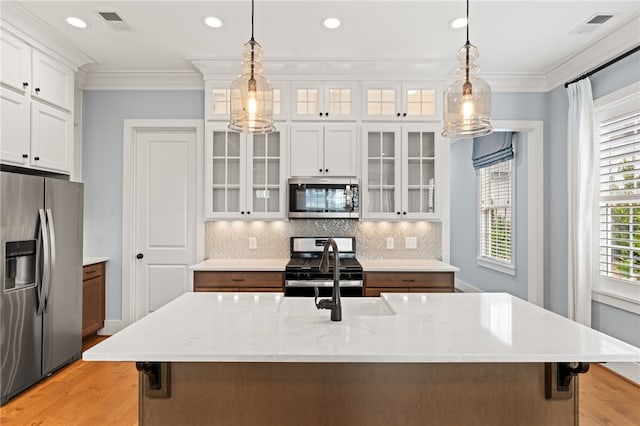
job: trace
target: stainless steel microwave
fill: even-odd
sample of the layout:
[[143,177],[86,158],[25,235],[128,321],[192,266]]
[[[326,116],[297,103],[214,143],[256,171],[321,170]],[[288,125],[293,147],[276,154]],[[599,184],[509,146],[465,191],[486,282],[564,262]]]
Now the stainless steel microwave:
[[288,216],[293,219],[306,218],[340,218],[359,219],[359,182],[356,178],[333,177],[311,177],[309,178],[290,178],[288,182]]

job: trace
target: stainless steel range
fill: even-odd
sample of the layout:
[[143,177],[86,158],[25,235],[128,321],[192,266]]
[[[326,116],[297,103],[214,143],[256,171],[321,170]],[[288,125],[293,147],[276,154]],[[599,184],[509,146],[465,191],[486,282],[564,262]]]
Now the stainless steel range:
[[[331,296],[333,281],[333,264],[329,261],[330,269],[325,273],[321,272],[319,267],[324,245],[328,237],[292,237],[290,241],[290,248],[291,258],[285,269],[285,296],[314,296],[314,288],[319,288],[319,293],[321,297]],[[357,296],[363,296],[363,267],[356,258],[356,244],[355,237],[333,237],[338,246],[340,265],[340,292],[342,297]]]

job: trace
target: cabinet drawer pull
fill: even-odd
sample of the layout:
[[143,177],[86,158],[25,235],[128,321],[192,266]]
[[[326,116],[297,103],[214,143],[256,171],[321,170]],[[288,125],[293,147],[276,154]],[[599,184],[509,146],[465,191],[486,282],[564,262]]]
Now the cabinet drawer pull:
[[26,158],[24,159],[28,158],[28,154],[22,154],[22,158]]
[[39,161],[40,160],[39,156],[35,156],[34,159],[34,161]]
[[40,88],[35,88],[36,95],[37,94],[39,94],[40,90]]
[[246,280],[243,278],[232,278],[232,281],[237,282],[242,282]]
[[23,89],[25,89],[29,86],[28,82],[24,82],[22,83]]
[[415,279],[404,279],[401,281],[406,282],[415,282]]

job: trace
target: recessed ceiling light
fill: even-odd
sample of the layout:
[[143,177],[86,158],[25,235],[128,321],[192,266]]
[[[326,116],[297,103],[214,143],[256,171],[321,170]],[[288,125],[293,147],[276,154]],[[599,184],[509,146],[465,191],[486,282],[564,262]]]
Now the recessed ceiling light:
[[219,18],[212,16],[205,18],[204,23],[208,26],[212,28],[219,28],[222,26],[222,22]]
[[339,19],[334,17],[329,17],[324,20],[323,25],[328,29],[336,29],[340,27],[341,23]]
[[466,27],[467,23],[467,18],[465,17],[458,17],[460,18],[456,18],[450,22],[450,27],[454,29],[460,29]]
[[87,23],[83,20],[79,18],[75,17],[66,17],[66,22],[70,25],[77,28],[85,28],[87,27]]

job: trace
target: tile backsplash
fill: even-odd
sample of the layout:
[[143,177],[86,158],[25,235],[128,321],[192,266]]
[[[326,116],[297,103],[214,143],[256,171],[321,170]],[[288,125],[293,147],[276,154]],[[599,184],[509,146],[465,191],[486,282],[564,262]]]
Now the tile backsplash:
[[[361,259],[402,258],[442,258],[441,233],[442,227],[440,222],[376,222],[334,219],[311,220],[301,219],[297,220],[269,222],[257,221],[246,222],[238,221],[224,221],[206,222],[205,227],[205,258],[288,258],[290,249],[289,245],[290,237],[296,236],[325,237],[356,236],[357,257]],[[406,237],[416,237],[417,249],[405,249],[405,241]],[[256,249],[249,249],[249,237],[256,237]],[[387,249],[387,237],[394,238],[394,249]]]

